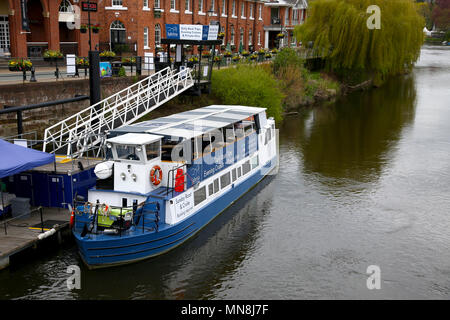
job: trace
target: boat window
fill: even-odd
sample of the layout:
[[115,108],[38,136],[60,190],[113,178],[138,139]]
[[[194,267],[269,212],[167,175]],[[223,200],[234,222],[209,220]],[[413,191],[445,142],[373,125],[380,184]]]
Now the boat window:
[[115,147],[118,159],[124,160],[141,161],[142,153],[142,147],[140,146],[130,145],[117,144]]
[[242,175],[242,169],[240,165],[237,169],[238,177],[239,179]]
[[228,173],[222,175],[220,178],[221,187],[222,189],[227,186],[231,183],[230,176],[230,172],[226,172]]
[[242,121],[239,122],[235,123],[234,124],[234,129],[236,140],[243,138],[245,136],[244,131],[244,127]]
[[271,133],[271,129],[269,128],[268,127],[265,131],[265,143],[263,144],[267,145],[267,143],[271,140],[272,136]]
[[245,136],[247,136],[254,132],[253,122],[249,121],[243,121],[243,125],[245,134]]
[[206,200],[206,186],[203,187],[195,191],[194,192],[194,206],[198,205],[199,204],[205,200]]
[[259,164],[259,160],[258,155],[254,157],[251,160],[251,168],[252,170],[256,168]]
[[183,156],[183,145],[181,142],[182,138],[172,137],[164,137],[162,141],[161,150],[161,160],[166,161],[181,161],[184,159]]
[[245,162],[242,166],[243,175],[247,174],[251,169],[250,162],[249,160]]
[[225,143],[232,143],[235,141],[234,126],[232,125],[230,125],[223,128],[223,132],[224,138]]
[[232,181],[234,182],[237,178],[236,172],[236,168],[235,167],[232,171]]
[[221,127],[220,129],[214,129],[214,130],[210,132],[212,146],[214,151],[223,147],[224,145],[224,139]]
[[150,160],[156,158],[160,156],[160,141],[157,141],[146,145],[145,147],[146,151],[147,160]]
[[218,178],[214,180],[214,192],[216,193],[220,190],[219,187],[219,180]]
[[208,134],[204,134],[202,137],[202,146],[203,154],[211,153],[212,151],[211,142],[211,138],[209,132]]
[[214,192],[213,187],[213,183],[212,183],[210,185],[209,183],[208,189],[208,193],[210,197]]

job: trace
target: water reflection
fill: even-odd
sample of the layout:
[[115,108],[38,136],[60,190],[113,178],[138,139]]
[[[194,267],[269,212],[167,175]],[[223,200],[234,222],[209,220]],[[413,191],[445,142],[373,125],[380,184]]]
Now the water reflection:
[[346,96],[333,104],[325,105],[304,112],[299,116],[298,121],[286,121],[281,131],[284,137],[295,141],[297,149],[301,150],[304,162],[304,170],[306,174],[321,174],[324,184],[335,183],[345,185],[347,180],[365,183],[374,181],[380,176],[384,168],[394,156],[396,144],[402,135],[402,130],[413,122],[415,114],[416,94],[414,76],[395,78],[388,82],[382,90],[372,90],[368,92],[361,92]]
[[[269,176],[225,211],[193,239],[163,256],[128,265],[112,268],[89,270],[83,265],[74,247],[60,252],[50,258],[46,257],[41,261],[36,261],[17,271],[9,270],[0,273],[0,298],[45,299],[186,299],[211,298],[214,291],[220,288],[222,278],[235,273],[243,260],[251,254],[268,211],[263,208],[271,208],[272,194],[270,183],[274,177]],[[81,266],[81,291],[68,291],[66,285],[66,280],[69,275],[65,273],[67,266],[74,264]]]

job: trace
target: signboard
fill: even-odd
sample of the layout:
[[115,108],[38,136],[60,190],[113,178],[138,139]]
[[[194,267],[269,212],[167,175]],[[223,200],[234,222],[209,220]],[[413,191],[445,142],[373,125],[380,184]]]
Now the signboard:
[[97,12],[97,3],[87,2],[82,2],[82,11],[86,11]]
[[76,58],[75,54],[67,54],[66,57],[66,63],[67,67],[66,72],[67,76],[74,76],[76,73]]
[[111,63],[109,62],[100,62],[100,76],[101,78],[110,77],[112,76],[112,72]]
[[22,0],[20,1],[21,7],[22,25],[22,29],[28,32],[30,32],[30,28],[28,19],[27,8],[27,0]]
[[212,25],[208,26],[204,25],[177,24],[166,24],[165,26],[167,39],[182,40],[193,40],[197,41],[206,40],[217,40],[219,25]]

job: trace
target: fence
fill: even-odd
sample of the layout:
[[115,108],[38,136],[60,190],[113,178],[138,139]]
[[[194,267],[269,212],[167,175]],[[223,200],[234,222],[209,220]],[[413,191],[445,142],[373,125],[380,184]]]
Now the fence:
[[34,209],[29,212],[23,213],[19,215],[12,218],[7,219],[3,221],[0,221],[0,229],[4,229],[5,236],[6,235],[8,235],[8,225],[10,225],[16,227],[29,227],[27,223],[22,223],[22,225],[12,224],[12,222],[20,222],[20,220],[26,217],[30,217],[33,214],[39,214],[40,216],[40,226],[42,234],[44,231],[44,221],[43,217],[44,215],[43,211],[43,207],[39,207]]

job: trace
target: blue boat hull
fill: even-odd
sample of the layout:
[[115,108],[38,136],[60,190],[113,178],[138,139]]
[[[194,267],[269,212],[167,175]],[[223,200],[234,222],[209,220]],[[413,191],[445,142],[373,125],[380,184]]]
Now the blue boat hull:
[[192,237],[228,207],[247,192],[277,167],[277,158],[274,158],[252,174],[252,175],[240,184],[234,186],[220,197],[185,220],[175,225],[164,228],[160,228],[158,232],[144,233],[138,229],[126,235],[120,236],[103,236],[90,235],[86,237],[81,237],[79,232],[74,232],[81,258],[89,268],[97,268],[117,265],[134,262],[156,256],[171,250],[180,245]]

